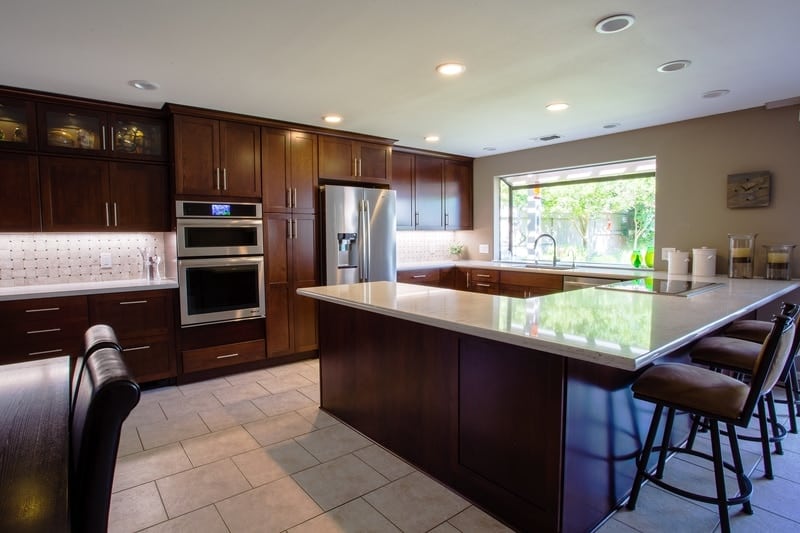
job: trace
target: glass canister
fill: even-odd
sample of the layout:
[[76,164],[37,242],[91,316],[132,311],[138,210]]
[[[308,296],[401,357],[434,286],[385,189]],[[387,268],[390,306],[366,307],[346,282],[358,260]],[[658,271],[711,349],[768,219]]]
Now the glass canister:
[[758,234],[729,234],[729,278],[753,278],[753,273],[754,251],[755,240]]
[[790,264],[792,251],[795,245],[783,244],[778,245],[763,245],[766,249],[766,279],[781,280],[787,280],[791,279]]

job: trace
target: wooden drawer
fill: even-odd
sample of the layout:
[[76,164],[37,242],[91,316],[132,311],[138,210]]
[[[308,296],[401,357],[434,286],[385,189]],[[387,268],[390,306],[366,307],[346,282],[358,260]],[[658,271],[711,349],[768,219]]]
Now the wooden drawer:
[[233,365],[241,363],[262,360],[266,359],[265,340],[257,340],[182,351],[183,372],[187,373]]
[[479,282],[484,283],[495,283],[499,282],[499,276],[500,272],[496,270],[480,269],[472,269],[469,271],[470,279],[470,284]]
[[154,290],[94,295],[89,297],[89,317],[92,324],[101,323],[111,325],[119,339],[136,339],[160,335],[167,336],[171,335],[173,326],[173,290]]
[[500,280],[502,284],[516,285],[542,289],[544,291],[549,290],[550,292],[557,291],[561,291],[563,287],[563,276],[556,274],[535,273],[508,271],[503,271],[500,275]]
[[440,278],[440,270],[437,268],[428,268],[424,269],[420,269],[397,271],[397,282],[423,284],[431,284],[438,285]]
[[5,363],[30,359],[67,355],[77,355],[82,343],[84,332],[88,326],[86,296],[67,297],[11,301],[0,304],[0,316],[5,334],[3,340],[5,356],[2,361]]
[[145,339],[140,342],[123,342],[123,359],[137,381],[149,381],[167,378],[175,376],[175,358],[173,354],[174,347],[170,339],[159,339],[149,340]]
[[480,281],[475,281],[470,284],[469,290],[473,292],[483,293],[490,294],[499,294],[499,284],[490,282]]

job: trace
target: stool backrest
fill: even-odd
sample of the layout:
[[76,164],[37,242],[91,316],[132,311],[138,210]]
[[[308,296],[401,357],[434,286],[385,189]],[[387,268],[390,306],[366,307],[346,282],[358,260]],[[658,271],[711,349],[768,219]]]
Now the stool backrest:
[[70,394],[70,421],[77,393],[83,373],[83,369],[88,359],[92,354],[101,349],[111,347],[116,349],[122,352],[122,348],[112,327],[105,324],[97,324],[90,327],[85,331],[84,336],[82,355],[76,358],[75,365]]
[[99,348],[76,367],[76,372],[80,372],[70,422],[69,501],[71,530],[87,533],[106,532],[111,492],[122,423],[139,400],[141,390],[131,376],[124,362],[120,351],[113,347]]
[[746,416],[745,423],[749,421],[759,397],[770,392],[778,380],[790,356],[795,334],[795,321],[790,317],[783,315],[773,316],[773,327],[762,345],[761,349],[754,366],[750,386],[750,392],[745,405],[744,412]]

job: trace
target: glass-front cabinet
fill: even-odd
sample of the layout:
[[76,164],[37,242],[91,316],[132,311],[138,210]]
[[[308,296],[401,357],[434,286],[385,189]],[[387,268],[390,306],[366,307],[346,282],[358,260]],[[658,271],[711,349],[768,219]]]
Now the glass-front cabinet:
[[70,108],[45,104],[40,104],[38,109],[40,150],[63,153],[68,152],[77,152],[89,155],[103,155],[133,159],[152,160],[165,160],[165,122],[155,118],[122,115],[84,108]]
[[0,148],[19,149],[30,149],[34,148],[35,137],[33,131],[35,109],[33,103],[19,100],[9,99],[0,96]]

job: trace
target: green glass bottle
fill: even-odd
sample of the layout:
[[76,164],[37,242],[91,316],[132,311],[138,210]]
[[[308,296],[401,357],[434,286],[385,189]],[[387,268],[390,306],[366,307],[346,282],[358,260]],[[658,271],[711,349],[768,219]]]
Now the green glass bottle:
[[648,268],[652,268],[654,264],[654,248],[653,246],[649,246],[646,251],[645,256],[645,264]]
[[642,263],[642,259],[641,254],[639,250],[634,250],[631,254],[631,261],[632,265],[636,268],[640,267]]

